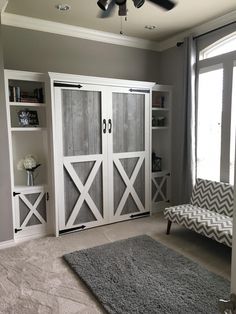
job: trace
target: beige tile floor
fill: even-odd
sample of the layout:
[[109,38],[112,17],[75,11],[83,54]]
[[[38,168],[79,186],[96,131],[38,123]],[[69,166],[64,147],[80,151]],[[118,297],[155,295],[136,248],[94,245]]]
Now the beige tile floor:
[[63,254],[77,250],[91,247],[142,234],[147,234],[167,246],[198,262],[210,270],[230,279],[230,268],[231,250],[227,247],[176,225],[172,225],[172,230],[169,236],[165,235],[166,225],[161,213],[151,217],[143,218],[87,230],[77,233],[65,235],[59,238],[51,237],[46,237],[26,242],[14,247],[6,249],[0,251],[0,314],[33,314],[37,313],[42,314],[90,314],[104,313],[103,310],[85,286],[71,270],[67,266],[61,258]]

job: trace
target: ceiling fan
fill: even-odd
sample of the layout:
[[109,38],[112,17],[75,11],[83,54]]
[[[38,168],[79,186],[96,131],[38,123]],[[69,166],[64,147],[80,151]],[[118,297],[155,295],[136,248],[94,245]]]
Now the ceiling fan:
[[[127,8],[127,0],[98,0],[97,3],[98,5],[103,11],[100,16],[101,18],[105,18],[111,16],[115,8],[115,4],[119,6],[118,16],[126,16],[128,11]],[[170,10],[174,8],[175,4],[173,1],[169,0],[147,0],[161,7],[166,10]],[[132,0],[135,7],[139,8],[144,4],[145,0]]]

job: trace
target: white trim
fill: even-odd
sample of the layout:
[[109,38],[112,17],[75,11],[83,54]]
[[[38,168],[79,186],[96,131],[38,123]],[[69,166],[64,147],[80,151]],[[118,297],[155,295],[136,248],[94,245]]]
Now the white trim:
[[17,80],[34,81],[44,81],[45,79],[45,74],[41,73],[33,72],[23,71],[11,70],[6,69],[4,72],[5,77],[9,80]]
[[11,240],[0,242],[0,250],[3,249],[5,249],[16,245],[15,241],[13,239]]
[[[236,16],[236,10],[198,26],[189,29],[165,40],[157,42],[129,36],[119,35],[112,33],[100,31],[82,27],[64,24],[30,17],[13,14],[4,12],[5,6],[1,13],[1,23],[4,25],[23,28],[51,33],[79,38],[96,41],[112,44],[155,51],[162,51],[174,47],[178,41],[182,41],[187,36],[191,34],[196,36],[234,21]],[[0,4],[4,0],[0,0]]]
[[72,82],[87,84],[91,84],[101,86],[101,85],[110,86],[121,87],[134,88],[134,87],[139,89],[142,88],[146,89],[150,89],[156,84],[153,82],[135,81],[131,80],[127,80],[108,78],[100,77],[88,76],[78,75],[59,73],[52,72],[48,72],[48,74],[51,80],[55,82],[63,82],[63,83],[67,82],[74,83]]
[[233,39],[235,43],[236,37],[236,31],[228,35],[221,38],[212,44],[208,46],[204,49],[200,51],[199,55],[199,59],[202,60],[203,60],[221,55],[227,53],[235,51],[233,48],[232,50],[219,53],[213,56],[207,56],[216,49],[220,48],[222,45],[226,45],[227,43],[232,41]]
[[5,25],[23,28],[39,31],[46,32],[79,38],[96,41],[112,44],[144,49],[156,51],[159,51],[160,48],[158,43],[156,42],[134,37],[119,35],[113,33],[107,32],[76,26],[55,22],[24,16],[8,13],[3,13],[2,16],[2,24]]

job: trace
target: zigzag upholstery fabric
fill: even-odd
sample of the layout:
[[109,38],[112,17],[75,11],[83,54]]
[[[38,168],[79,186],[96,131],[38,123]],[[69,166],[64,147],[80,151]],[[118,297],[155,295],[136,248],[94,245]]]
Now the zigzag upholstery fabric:
[[165,217],[173,222],[177,223],[186,227],[196,232],[213,239],[221,243],[231,246],[232,244],[232,218],[206,209],[194,206],[190,204],[186,204],[178,206],[168,208],[165,213]]
[[192,194],[190,202],[192,205],[203,208],[207,208],[209,210],[231,217],[233,216],[233,211],[234,193],[233,186],[229,184],[207,180],[197,179]]
[[164,209],[164,214],[165,218],[172,222],[175,222],[208,237],[213,239],[230,247],[232,246],[232,228],[233,206],[233,187],[229,184],[200,179],[197,179],[191,198],[190,204],[185,204]]

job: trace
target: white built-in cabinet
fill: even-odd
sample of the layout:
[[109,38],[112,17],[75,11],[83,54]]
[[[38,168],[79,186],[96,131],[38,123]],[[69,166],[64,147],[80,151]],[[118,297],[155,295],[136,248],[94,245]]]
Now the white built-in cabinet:
[[[5,77],[6,99],[8,127],[9,144],[11,167],[12,197],[13,212],[14,238],[17,239],[45,234],[49,232],[49,215],[48,210],[49,206],[49,182],[50,178],[49,155],[48,151],[49,143],[48,112],[48,106],[45,93],[45,75],[37,73],[19,71],[5,70]],[[27,186],[27,174],[25,170],[19,169],[19,161],[23,159],[27,155],[34,155],[41,166],[34,171],[34,186]],[[31,116],[30,124],[24,124],[24,116],[26,112]]]
[[100,225],[139,217],[150,213],[150,104],[152,83],[111,79],[105,79],[90,77],[65,75],[50,73],[53,98],[53,125],[55,192],[55,201],[57,225],[57,234],[83,229]]
[[172,87],[168,85],[162,85],[156,84],[152,90],[152,109],[151,107],[152,121],[150,126],[151,132],[151,151],[152,157],[151,175],[152,185],[151,183],[152,212],[163,209],[168,206],[170,206],[171,198],[171,122],[172,100]]
[[[170,200],[171,146],[170,140],[171,114],[171,87],[147,82],[132,81],[53,73],[45,74],[20,71],[5,70],[6,99],[11,171],[13,220],[15,239],[37,236],[50,233],[57,235],[69,232],[144,216],[166,206]],[[29,154],[34,155],[41,166],[34,171],[35,178],[33,187],[28,185],[26,171],[19,169],[19,161]],[[22,124],[22,116],[26,112],[32,119],[31,123]],[[160,159],[153,163],[152,152]]]

